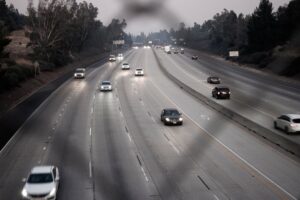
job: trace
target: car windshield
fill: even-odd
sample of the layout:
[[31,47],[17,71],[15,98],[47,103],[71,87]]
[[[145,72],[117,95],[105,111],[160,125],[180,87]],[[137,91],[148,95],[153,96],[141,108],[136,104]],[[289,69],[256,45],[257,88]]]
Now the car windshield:
[[142,69],[135,69],[138,71],[142,71]]
[[229,92],[229,89],[227,88],[218,88],[219,91],[224,92]]
[[115,56],[114,55],[110,55],[110,58],[115,58]]
[[105,81],[107,82],[102,82],[102,85],[110,85],[110,82],[109,82]]
[[219,80],[219,78],[217,77],[211,77],[212,80]]
[[294,122],[292,123],[299,123],[300,125],[300,118],[295,119],[291,120]]
[[76,72],[81,73],[85,72],[85,70],[83,69],[76,69]]
[[130,65],[128,63],[124,63],[123,65]]
[[28,179],[28,183],[48,183],[53,182],[53,178],[51,173],[43,173],[39,174],[31,174]]
[[166,110],[165,113],[166,115],[171,116],[177,116],[181,114],[176,110]]

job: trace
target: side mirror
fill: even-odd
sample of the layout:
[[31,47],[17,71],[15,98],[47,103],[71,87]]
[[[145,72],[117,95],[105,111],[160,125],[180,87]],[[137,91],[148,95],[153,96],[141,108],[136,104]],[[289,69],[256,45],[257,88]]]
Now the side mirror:
[[55,181],[58,182],[60,178],[58,176],[57,178],[56,176]]

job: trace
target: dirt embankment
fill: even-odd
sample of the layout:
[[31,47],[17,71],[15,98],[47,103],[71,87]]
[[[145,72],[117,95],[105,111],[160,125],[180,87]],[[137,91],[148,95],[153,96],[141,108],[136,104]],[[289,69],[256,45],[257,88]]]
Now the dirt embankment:
[[[81,54],[74,56],[75,58],[73,62],[65,66],[56,69],[52,71],[41,71],[40,74],[33,78],[28,79],[21,83],[19,86],[7,91],[0,93],[0,118],[7,111],[29,96],[43,86],[48,83],[54,80],[77,67],[84,67],[99,60],[100,58],[100,53],[98,49],[91,49]],[[32,48],[28,47],[28,43],[30,42],[29,38],[25,36],[25,30],[18,30],[20,31],[15,31],[8,37],[12,40],[10,44],[6,47],[5,51],[9,52],[9,58],[14,61],[18,65],[30,68],[33,68],[33,64],[29,57],[29,54],[32,53]]]

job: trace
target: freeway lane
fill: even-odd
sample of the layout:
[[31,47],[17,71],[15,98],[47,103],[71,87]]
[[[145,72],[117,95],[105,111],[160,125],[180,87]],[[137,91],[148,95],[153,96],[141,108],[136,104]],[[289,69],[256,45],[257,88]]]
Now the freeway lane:
[[[290,160],[289,158],[264,143],[258,139],[253,135],[249,134],[245,129],[223,117],[218,113],[209,109],[188,95],[164,77],[158,68],[152,53],[148,53],[146,57],[148,61],[146,71],[151,79],[153,79],[152,83],[156,84],[155,90],[157,94],[160,90],[160,94],[163,95],[180,108],[193,121],[210,136],[224,146],[236,157],[241,160],[250,168],[271,182],[287,192],[292,193],[295,197],[299,197],[299,182],[295,176],[299,176],[299,164]],[[158,99],[158,97],[152,93],[153,98]],[[158,116],[160,111],[156,111],[156,116]],[[148,84],[146,91],[148,91],[150,87]]]
[[201,57],[199,62],[191,60],[189,57],[182,55],[167,55],[161,51],[156,51],[161,58],[168,70],[171,73],[182,81],[208,98],[213,99],[211,96],[211,91],[215,85],[206,84],[206,78],[211,74],[220,76],[222,80],[222,85],[227,85],[232,91],[232,97],[230,101],[214,100],[216,102],[236,112],[260,125],[289,140],[292,140],[299,144],[300,142],[300,136],[298,135],[289,136],[282,132],[273,128],[273,120],[278,116],[284,113],[298,113],[300,105],[298,89],[292,83],[290,87],[294,87],[289,91],[284,85],[274,83],[274,86],[269,84],[271,78],[266,78],[263,82],[261,76],[257,75],[258,78],[250,79],[253,78],[253,73],[248,73],[252,76],[246,76],[245,73],[241,75],[238,70],[236,73],[236,67],[227,67],[228,63],[224,63],[224,68],[220,63],[221,61]]
[[[300,197],[298,189],[300,185],[300,163],[294,160],[250,134],[243,128],[205,106],[179,88],[164,76],[157,64],[152,50],[129,51],[124,58],[131,64],[131,71],[121,71],[118,63],[106,63],[100,68],[88,70],[86,80],[70,80],[49,97],[19,131],[12,142],[0,153],[0,195],[2,200],[20,199],[20,192],[23,185],[22,181],[32,166],[40,164],[53,164],[58,166],[61,172],[61,182],[58,199],[97,199],[213,199],[295,199]],[[184,126],[164,126],[158,118],[162,107],[178,107],[184,114]],[[113,92],[102,93],[97,90],[98,83],[103,80],[111,80],[114,88]],[[145,68],[146,77],[134,77],[133,72],[138,65]],[[218,126],[213,122],[218,119]]]

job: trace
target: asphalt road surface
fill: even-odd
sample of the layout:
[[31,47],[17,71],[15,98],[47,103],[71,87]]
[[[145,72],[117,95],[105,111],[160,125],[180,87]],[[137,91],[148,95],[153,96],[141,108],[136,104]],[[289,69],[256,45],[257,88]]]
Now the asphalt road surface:
[[[164,76],[151,49],[140,49],[127,52],[124,59],[132,68],[126,72],[121,70],[121,62],[107,63],[97,68],[88,69],[86,78],[82,80],[69,80],[54,92],[33,114],[17,132],[13,138],[0,153],[0,200],[21,200],[21,191],[24,184],[23,180],[28,174],[31,168],[36,165],[56,165],[60,170],[61,178],[58,199],[70,200],[145,199],[206,199],[210,200],[237,199],[300,199],[300,165],[298,159],[263,141],[242,127],[206,106],[188,94]],[[164,126],[160,120],[161,109],[166,107],[176,107],[183,113],[184,121],[183,126]],[[100,92],[98,88],[99,82],[105,80],[112,80],[113,92]],[[145,77],[134,77],[134,69],[138,67],[144,67]],[[172,68],[173,62],[180,64],[178,59],[172,57],[165,64]]]

